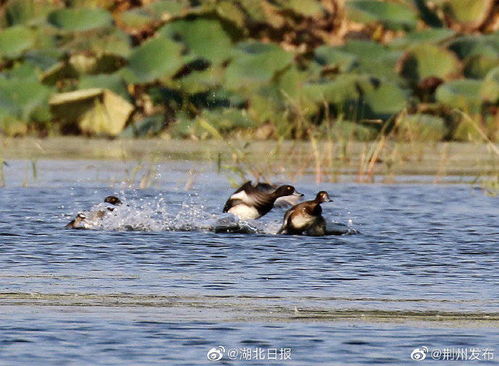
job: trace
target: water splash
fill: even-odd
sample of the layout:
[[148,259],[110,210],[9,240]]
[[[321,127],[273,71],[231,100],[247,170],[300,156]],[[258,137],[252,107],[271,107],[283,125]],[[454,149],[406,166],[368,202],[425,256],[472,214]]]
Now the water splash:
[[[84,212],[86,218],[77,228],[111,231],[195,231],[225,233],[276,234],[281,225],[281,220],[276,219],[264,220],[241,220],[231,214],[213,214],[202,202],[197,193],[190,193],[181,203],[168,202],[161,194],[152,199],[136,199],[128,198],[121,192],[122,205],[114,206],[104,203],[95,204],[89,211]],[[347,225],[339,223],[327,222],[328,232],[335,235],[357,233],[350,218]]]

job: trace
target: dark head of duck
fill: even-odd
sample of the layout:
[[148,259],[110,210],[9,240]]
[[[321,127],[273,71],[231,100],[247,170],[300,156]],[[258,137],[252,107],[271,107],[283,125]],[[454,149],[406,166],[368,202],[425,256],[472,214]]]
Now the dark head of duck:
[[279,187],[274,191],[274,196],[279,197],[281,197],[291,195],[295,192],[295,188],[293,186],[289,185],[283,185]]
[[104,200],[105,203],[108,203],[117,206],[122,204],[122,202],[118,197],[111,195],[109,196],[107,196]]
[[328,202],[332,202],[332,200],[329,195],[326,191],[321,191],[319,192],[318,192],[314,201],[318,203]]

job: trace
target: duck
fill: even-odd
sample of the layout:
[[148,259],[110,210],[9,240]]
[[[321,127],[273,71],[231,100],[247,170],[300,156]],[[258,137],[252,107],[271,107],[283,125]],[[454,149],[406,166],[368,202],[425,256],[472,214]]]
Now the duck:
[[257,219],[267,214],[274,206],[275,201],[279,198],[291,195],[295,192],[295,188],[290,185],[282,185],[274,189],[260,183],[254,184],[250,181],[247,181],[232,194],[226,202],[222,212],[226,213],[230,213],[244,220],[251,219]]
[[[115,207],[107,207],[101,210],[91,211],[86,214],[82,212],[78,213],[75,218],[66,225],[65,224],[65,228],[76,229],[83,229],[96,224],[97,220],[102,220],[108,212],[114,211]],[[118,197],[110,195],[105,198],[103,202],[108,203],[114,206],[118,206],[122,204],[122,201]]]
[[[295,192],[290,195],[280,197],[276,199],[274,203],[274,207],[279,208],[286,208],[291,207],[299,203],[305,194],[298,192],[295,187]],[[279,186],[279,185],[268,183],[260,182],[256,184],[256,188],[261,191],[270,193],[276,190]]]
[[283,223],[277,234],[296,235],[300,235],[304,234],[314,236],[319,236],[326,235],[326,222],[322,214],[321,203],[332,201],[326,191],[319,191],[314,200],[302,202],[290,208],[285,214],[283,219]]
[[65,226],[66,229],[84,229],[85,227],[84,223],[86,219],[86,215],[83,213],[81,212],[77,214],[76,217],[67,224]]
[[118,206],[122,204],[122,202],[118,197],[111,195],[109,196],[107,196],[104,200],[105,203],[109,203],[115,206]]

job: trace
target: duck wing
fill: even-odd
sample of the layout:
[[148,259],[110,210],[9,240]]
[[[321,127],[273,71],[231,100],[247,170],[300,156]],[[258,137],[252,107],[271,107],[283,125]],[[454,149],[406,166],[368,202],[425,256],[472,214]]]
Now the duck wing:
[[275,185],[267,183],[260,182],[256,184],[255,189],[260,192],[268,194],[273,193],[277,187]]
[[291,207],[291,209],[287,210],[284,216],[282,225],[277,234],[283,234],[287,233],[287,229],[288,227],[291,214],[293,212]]
[[255,190],[255,188],[251,183],[251,181],[247,181],[242,185],[234,192],[233,193],[226,202],[223,209],[223,212],[228,212],[229,209],[234,206],[243,203],[247,204],[251,204],[248,196],[246,192],[251,192]]
[[276,198],[272,191],[268,192],[261,188],[261,183],[254,185],[249,181],[244,184],[230,196],[224,207],[224,212],[226,212],[232,207],[238,204],[244,204],[249,206],[258,207],[263,207],[274,204],[273,203],[277,197]]

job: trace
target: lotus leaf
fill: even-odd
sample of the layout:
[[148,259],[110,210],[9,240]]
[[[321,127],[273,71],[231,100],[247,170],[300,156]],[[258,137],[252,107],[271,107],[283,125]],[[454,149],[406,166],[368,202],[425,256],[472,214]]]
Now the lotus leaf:
[[499,65],[499,54],[494,51],[496,50],[489,49],[489,50],[480,55],[474,55],[468,58],[465,61],[464,73],[466,77],[471,78],[475,78],[480,79],[485,77],[489,71],[493,69]]
[[123,131],[120,135],[120,137],[130,138],[135,137],[149,137],[154,136],[161,132],[165,126],[165,119],[163,115],[154,115],[142,119],[131,124],[126,128]]
[[94,34],[89,35],[86,39],[86,44],[82,42],[80,50],[85,51],[90,50],[97,55],[112,55],[126,58],[130,55],[132,48],[130,38],[126,33],[118,29],[114,29],[103,32],[104,31],[98,31]]
[[158,36],[150,40],[135,48],[128,59],[128,67],[122,72],[125,78],[128,82],[137,83],[145,83],[164,78],[168,78],[172,76],[179,70],[183,63],[181,56],[181,46],[175,42],[162,36]]
[[179,16],[187,9],[188,9],[190,5],[188,0],[161,0],[152,2],[145,6],[145,9],[149,12],[155,14],[157,17],[162,19]]
[[130,94],[128,92],[126,84],[120,74],[111,74],[89,75],[82,76],[78,85],[79,89],[91,89],[95,88],[106,89],[110,90],[116,94],[129,101],[131,100]]
[[104,9],[98,8],[66,8],[53,11],[48,16],[48,21],[57,28],[67,31],[86,31],[97,28],[110,26],[113,22],[113,19],[110,13]]
[[395,83],[384,82],[379,85],[379,87],[366,89],[363,94],[363,108],[360,116],[364,118],[376,118],[387,119],[398,113],[406,108],[409,95],[408,91],[399,87]]
[[472,78],[483,78],[487,72],[499,64],[499,40],[491,36],[468,36],[464,37],[460,37],[450,43],[449,48],[457,54],[462,60],[463,58],[465,76]]
[[482,82],[480,81],[468,79],[458,80],[450,81],[439,86],[436,91],[436,99],[443,104],[455,108],[459,108],[465,112],[473,115],[479,113],[482,100],[480,93],[482,86]]
[[143,8],[133,8],[129,10],[124,12],[123,12],[118,16],[121,22],[120,25],[122,24],[127,27],[132,28],[141,28],[151,23],[156,20],[156,17],[145,9]]
[[395,69],[396,64],[402,53],[399,51],[390,50],[384,46],[372,41],[350,41],[344,45],[336,48],[339,52],[345,52],[350,54],[356,56],[357,65],[355,69],[359,72],[366,73],[379,77],[379,78],[394,81],[398,81],[399,78]]
[[264,23],[270,20],[267,12],[265,8],[265,1],[259,0],[239,0],[239,4],[254,22],[260,23]]
[[63,62],[58,62],[50,67],[43,71],[41,75],[41,80],[44,84],[49,85],[54,85],[58,82],[65,79],[73,79],[78,77],[78,73],[69,63]]
[[358,66],[358,57],[352,54],[341,50],[336,47],[326,46],[321,46],[316,48],[314,52],[315,56],[315,60],[322,65],[327,65],[330,67],[337,67],[340,72],[348,72],[355,68],[354,67]]
[[469,36],[465,36],[459,37],[453,40],[449,43],[448,48],[457,54],[460,59],[464,59],[471,56],[475,55],[479,55],[485,52],[490,52],[491,49],[499,53],[499,37],[492,35]]
[[444,9],[447,15],[466,29],[476,29],[480,27],[486,19],[492,10],[494,4],[494,0],[448,0],[445,4]]
[[323,11],[323,9],[320,2],[315,0],[278,0],[277,3],[281,8],[285,9],[290,10],[299,15],[309,17],[320,16]]
[[37,80],[27,79],[4,79],[0,78],[0,109],[20,120],[27,121],[31,120],[31,115],[34,110],[40,106],[46,104],[50,94],[51,94],[51,89],[41,84]]
[[432,76],[438,77],[442,79],[449,79],[460,74],[461,68],[459,60],[455,57],[453,53],[444,48],[430,44],[420,44],[411,48],[401,59],[399,65],[401,75],[408,79],[416,82]]
[[67,124],[72,125],[77,125],[82,132],[90,135],[105,136],[116,136],[122,131],[125,124],[133,110],[133,106],[125,100],[111,91],[106,89],[87,89],[72,92],[56,94],[50,100],[51,109],[55,117]]
[[259,91],[254,93],[249,97],[248,104],[248,115],[256,121],[261,124],[265,122],[274,120],[276,116],[283,115],[282,100],[277,98],[275,94],[272,93],[275,91],[267,87],[262,87]]
[[499,102],[499,66],[489,71],[484,80],[480,92],[480,94],[484,100],[491,103],[495,103]]
[[180,40],[194,57],[198,57],[203,58],[213,63],[219,63],[226,60],[230,56],[230,52],[232,44],[231,39],[217,19],[199,18],[191,20],[178,20],[167,24],[160,30],[160,34],[176,40]]
[[211,66],[205,70],[199,71],[194,71],[190,73],[186,76],[182,78],[177,81],[178,86],[185,92],[193,94],[206,92],[210,90],[214,89],[218,87],[222,84],[223,79],[223,75],[224,69],[220,66]]
[[455,35],[455,32],[449,29],[445,28],[431,28],[418,31],[409,32],[405,36],[396,39],[391,42],[390,46],[395,48],[404,49],[408,47],[414,46],[419,43],[428,43],[437,44],[449,39]]
[[245,42],[239,44],[234,48],[232,61],[227,68],[225,75],[227,88],[235,90],[246,90],[269,82],[277,72],[284,69],[292,63],[293,56],[276,45],[256,42]]
[[346,6],[347,16],[354,21],[362,23],[383,23],[387,28],[394,29],[412,29],[416,26],[417,18],[416,13],[411,9],[405,5],[392,2],[385,2],[369,0],[350,0],[345,3]]
[[25,79],[23,80],[29,79],[33,81],[38,81],[37,74],[38,70],[33,64],[25,62],[15,64],[10,70],[5,70],[2,74],[6,76],[6,78],[11,79]]
[[341,104],[346,102],[350,99],[358,99],[360,96],[357,82],[359,80],[358,76],[351,74],[343,74],[345,75],[340,75],[332,81],[328,80],[323,80],[319,82],[311,83],[306,83],[304,86],[304,93],[312,100],[317,103],[322,103],[326,102],[336,104]]
[[26,0],[8,0],[5,5],[5,14],[6,22],[9,26],[22,24],[25,25],[37,25],[44,22],[47,14],[51,11],[55,9],[55,6],[46,1]]
[[234,3],[229,0],[228,1],[224,1],[217,3],[216,8],[215,8],[218,15],[222,18],[229,21],[240,29],[244,30],[245,20],[245,15],[242,9]]
[[20,25],[16,26],[10,27],[0,32],[0,57],[8,58],[12,59],[20,56],[34,45],[35,38],[33,32],[27,27]]
[[62,51],[55,49],[46,49],[42,50],[33,50],[27,51],[24,57],[24,61],[35,66],[39,69],[44,71],[52,67],[60,61],[58,61],[62,56]]

